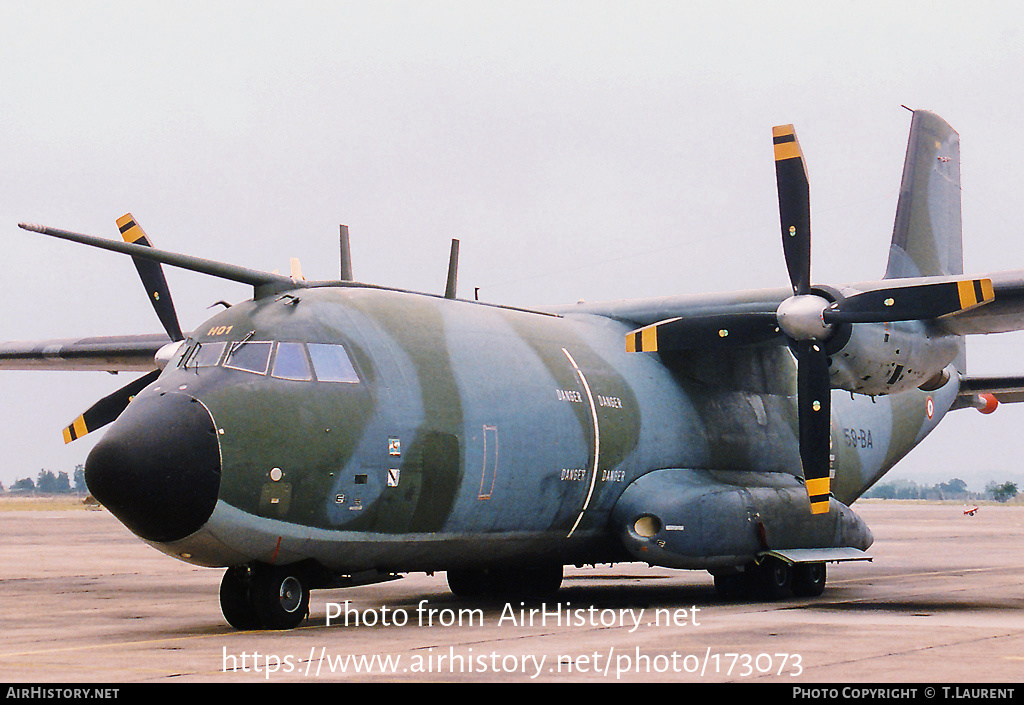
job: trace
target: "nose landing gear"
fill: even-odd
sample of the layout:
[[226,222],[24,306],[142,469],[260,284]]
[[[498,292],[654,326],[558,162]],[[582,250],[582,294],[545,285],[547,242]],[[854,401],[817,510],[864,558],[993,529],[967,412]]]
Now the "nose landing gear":
[[298,566],[272,566],[258,563],[253,565],[232,567],[227,570],[221,582],[220,597],[222,611],[229,624],[237,629],[244,630],[262,629],[285,630],[297,627],[309,614],[309,579]]

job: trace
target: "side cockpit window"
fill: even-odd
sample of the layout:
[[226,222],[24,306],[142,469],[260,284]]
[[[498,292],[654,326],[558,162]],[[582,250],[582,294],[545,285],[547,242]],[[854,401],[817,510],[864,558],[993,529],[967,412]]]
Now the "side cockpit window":
[[344,346],[333,344],[309,343],[308,348],[315,372],[317,381],[326,382],[359,383],[359,378]]

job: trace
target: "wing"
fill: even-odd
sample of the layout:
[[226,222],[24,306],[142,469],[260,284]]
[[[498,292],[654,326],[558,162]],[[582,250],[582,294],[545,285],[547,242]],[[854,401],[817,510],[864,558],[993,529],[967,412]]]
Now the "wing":
[[19,370],[106,371],[110,372],[131,371],[151,371],[159,368],[155,357],[161,349],[171,343],[170,337],[163,334],[55,339],[39,341],[17,341],[0,343],[0,369]]
[[708,294],[686,295],[589,303],[585,302],[546,309],[559,315],[571,315],[575,314],[598,315],[614,319],[632,326],[641,327],[676,318],[699,320],[716,316],[748,313],[760,315],[767,313],[774,314],[781,302],[793,294],[789,288],[772,289],[750,290]]
[[[825,316],[834,316],[836,322],[859,322],[860,309],[894,306],[891,320],[933,319],[938,331],[952,335],[986,334],[1024,330],[1024,269],[967,276],[952,276],[893,279],[845,284],[830,291],[843,300]],[[560,315],[589,314],[605,316],[640,328],[671,320],[692,321],[697,327],[704,321],[746,316],[761,320],[767,314],[775,315],[780,304],[793,295],[789,289],[779,288],[718,293],[575,304],[548,309]],[[870,320],[885,321],[885,313],[871,316]],[[901,309],[901,295],[908,299]]]
[[131,372],[147,373],[100,400],[68,425],[63,432],[65,442],[69,443],[113,421],[137,393],[156,379],[163,364],[168,361],[180,344],[163,334],[57,339],[41,341],[21,341],[0,343],[0,369],[13,370],[37,370]]

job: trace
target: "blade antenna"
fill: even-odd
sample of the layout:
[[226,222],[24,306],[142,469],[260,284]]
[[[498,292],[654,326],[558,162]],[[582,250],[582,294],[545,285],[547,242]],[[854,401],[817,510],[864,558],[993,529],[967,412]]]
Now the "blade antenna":
[[340,227],[340,279],[343,281],[353,281],[352,265],[351,258],[349,234],[349,229],[347,225],[342,224]]
[[455,239],[452,240],[446,285],[445,298],[451,299],[455,299],[456,295],[459,246],[459,240]]

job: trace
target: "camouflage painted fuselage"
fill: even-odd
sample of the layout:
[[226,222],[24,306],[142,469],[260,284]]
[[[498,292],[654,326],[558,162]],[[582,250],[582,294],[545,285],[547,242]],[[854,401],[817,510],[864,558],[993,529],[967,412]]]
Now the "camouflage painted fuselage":
[[[773,547],[868,546],[871,535],[846,506],[931,430],[956,396],[955,382],[940,390],[871,398],[836,392],[833,407],[834,487],[833,512],[813,519],[807,514],[796,439],[795,368],[787,347],[771,346],[670,358],[626,352],[623,340],[631,326],[591,313],[548,314],[378,289],[322,287],[237,304],[200,327],[187,342],[180,357],[123,412],[129,420],[135,405],[156,404],[161,395],[183,395],[204,405],[216,430],[220,464],[216,506],[202,528],[186,537],[151,542],[161,550],[193,563],[216,566],[313,560],[332,572],[441,570],[501,563],[583,563],[633,560],[698,569],[745,562],[770,541]],[[234,369],[228,359],[207,367],[188,364],[197,343],[208,346],[227,341],[226,351],[260,343],[327,343],[345,346],[355,375],[342,381],[275,377],[278,346],[269,344],[265,370]],[[636,515],[658,511],[673,534],[665,538],[632,535]]]

